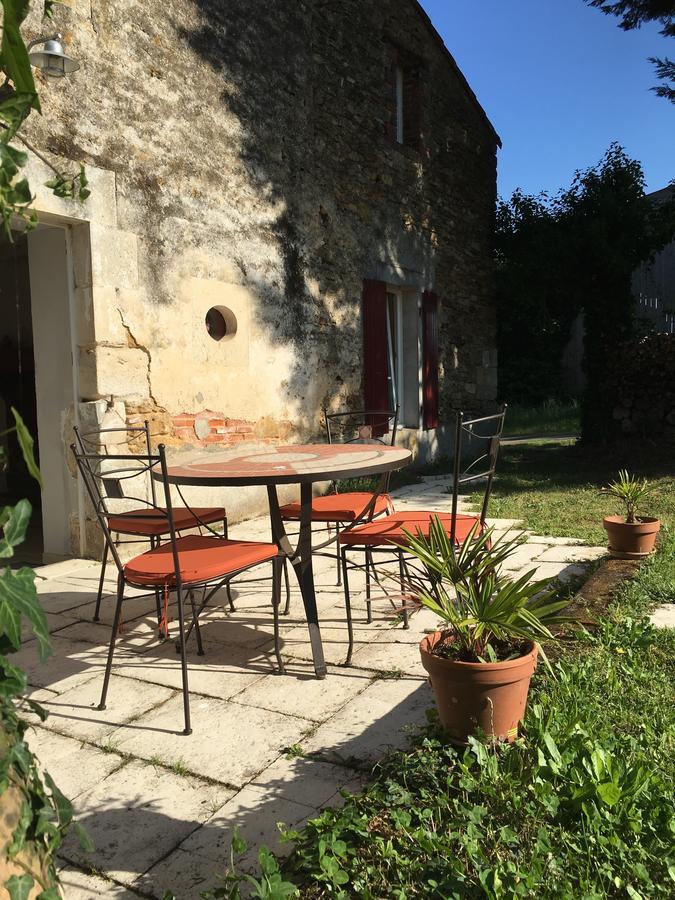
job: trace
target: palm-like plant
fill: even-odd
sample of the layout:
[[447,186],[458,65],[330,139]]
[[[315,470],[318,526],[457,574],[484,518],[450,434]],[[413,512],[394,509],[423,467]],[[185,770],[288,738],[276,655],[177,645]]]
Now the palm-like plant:
[[606,487],[601,489],[601,493],[612,496],[621,502],[625,510],[627,523],[633,525],[636,521],[638,508],[646,497],[654,491],[654,486],[650,485],[646,478],[641,479],[629,474],[626,469],[619,471],[617,480],[611,483]]
[[416,559],[416,563],[408,566],[406,593],[436,614],[444,624],[444,643],[451,645],[460,659],[478,662],[498,662],[498,649],[501,659],[519,656],[522,643],[530,640],[539,645],[540,640],[553,638],[549,626],[569,620],[556,614],[569,604],[569,600],[551,600],[556,592],[546,589],[547,581],[531,581],[535,568],[514,581],[501,573],[501,566],[526,539],[522,537],[493,539],[493,528],[479,534],[478,522],[459,547],[454,547],[439,519],[435,518],[431,523],[428,538],[421,534],[408,533],[406,550]]

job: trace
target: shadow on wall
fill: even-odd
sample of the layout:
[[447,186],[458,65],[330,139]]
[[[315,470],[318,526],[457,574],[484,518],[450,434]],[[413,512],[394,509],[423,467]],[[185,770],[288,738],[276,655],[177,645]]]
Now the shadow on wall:
[[[255,259],[237,258],[237,264],[258,298],[256,325],[268,333],[271,343],[292,347],[293,361],[290,377],[280,387],[297,407],[297,422],[303,428],[315,431],[320,407],[327,402],[332,408],[361,404],[362,342],[360,309],[362,280],[386,260],[392,269],[401,267],[396,256],[404,225],[429,215],[431,203],[422,166],[412,157],[386,150],[385,125],[387,107],[385,51],[380,10],[360,2],[271,4],[263,1],[224,4],[219,0],[192,0],[202,16],[202,26],[194,30],[179,29],[179,36],[223,78],[222,103],[239,119],[241,138],[240,158],[259,203],[279,213],[265,228],[269,259],[278,261],[272,266],[258,266]],[[408,233],[408,246],[429,244],[428,237]]]

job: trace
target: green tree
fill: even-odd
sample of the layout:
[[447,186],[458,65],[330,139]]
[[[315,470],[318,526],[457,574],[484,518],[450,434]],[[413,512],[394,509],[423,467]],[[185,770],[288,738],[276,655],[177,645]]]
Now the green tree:
[[588,439],[608,434],[612,424],[610,398],[605,396],[602,387],[606,371],[618,345],[636,335],[636,308],[632,288],[632,275],[639,265],[649,259],[675,236],[675,207],[674,203],[657,205],[644,195],[645,180],[640,163],[629,158],[619,144],[612,144],[599,164],[576,174],[571,187],[560,195],[559,201],[564,212],[564,239],[574,266],[572,277],[577,304],[584,314],[584,364],[586,387],[582,408],[582,435]]
[[497,210],[496,239],[499,372],[500,394],[509,402],[535,406],[548,399],[564,399],[564,390],[560,378],[561,357],[569,336],[571,324],[578,312],[577,298],[570,295],[567,286],[570,261],[566,243],[562,239],[561,212],[556,202],[545,195],[529,196],[517,190],[509,201],[499,201]]
[[[656,22],[661,25],[660,33],[667,37],[675,37],[675,2],[671,0],[614,0],[610,3],[605,0],[584,0],[591,6],[598,8],[606,14],[620,18],[619,26],[627,31],[639,28],[645,23]],[[655,65],[657,77],[665,83],[653,88],[656,94],[675,103],[675,62],[666,57],[662,59],[650,57],[650,61]]]
[[618,144],[612,144],[598,165],[577,172],[570,187],[553,197],[529,197],[518,192],[499,208],[497,238],[497,288],[499,320],[500,391],[504,399],[535,403],[558,394],[561,355],[569,334],[570,324],[580,311],[585,315],[584,364],[586,388],[582,406],[582,434],[587,441],[608,434],[612,411],[602,390],[603,377],[617,346],[636,334],[635,303],[631,289],[632,272],[675,237],[675,203],[653,204],[644,194],[644,177],[640,163],[629,158]]

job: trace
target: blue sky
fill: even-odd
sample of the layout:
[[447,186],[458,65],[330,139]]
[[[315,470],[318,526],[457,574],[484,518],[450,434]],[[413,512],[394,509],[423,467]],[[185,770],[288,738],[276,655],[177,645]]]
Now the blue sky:
[[617,25],[618,20],[586,5],[582,0],[420,0],[459,65],[501,137],[504,146],[499,155],[499,193],[506,198],[517,186],[532,194],[544,190],[554,192],[570,183],[574,170],[596,164],[613,139],[623,145],[631,157],[641,160],[650,192],[664,186],[675,177],[675,105],[648,90],[656,82],[648,56],[675,56],[675,41],[661,37],[656,26],[625,33]]

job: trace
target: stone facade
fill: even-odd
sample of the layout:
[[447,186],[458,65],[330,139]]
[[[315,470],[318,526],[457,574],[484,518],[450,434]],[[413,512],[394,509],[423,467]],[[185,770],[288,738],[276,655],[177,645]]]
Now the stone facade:
[[[346,0],[332,5],[309,0],[278,4],[267,0],[72,0],[55,11],[55,25],[82,68],[69,79],[39,81],[44,115],[31,117],[26,134],[38,149],[59,164],[85,163],[93,195],[84,205],[56,199],[40,186],[49,173],[37,158],[30,163],[36,206],[46,221],[71,222],[73,229],[74,292],[79,401],[111,397],[123,403],[129,422],[150,418],[154,432],[167,442],[221,446],[249,440],[295,440],[318,434],[322,405],[338,408],[363,403],[362,282],[366,277],[420,291],[435,290],[440,300],[440,420],[449,425],[452,408],[490,409],[496,397],[495,317],[490,262],[496,190],[497,135],[425,14],[414,0]],[[419,139],[413,147],[391,139],[391,49],[418,63]],[[236,335],[217,342],[206,333],[205,314],[215,306],[236,317]],[[434,452],[443,436],[443,427],[432,434],[404,430],[403,437],[422,452]],[[27,39],[44,30],[34,11],[26,25]]]

